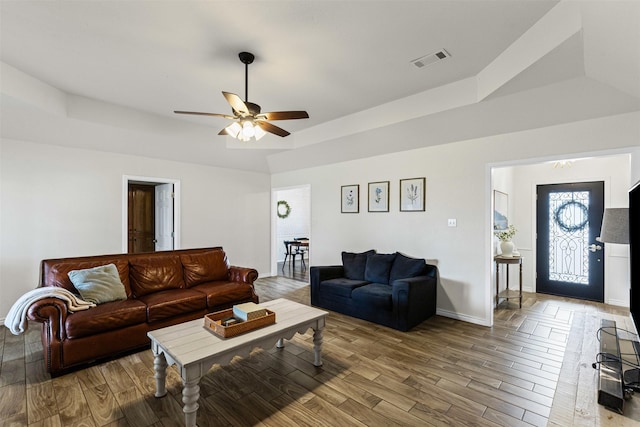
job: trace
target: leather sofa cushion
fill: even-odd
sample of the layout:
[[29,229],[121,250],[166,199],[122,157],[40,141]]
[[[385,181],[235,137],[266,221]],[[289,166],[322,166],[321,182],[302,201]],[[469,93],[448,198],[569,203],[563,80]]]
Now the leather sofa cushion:
[[243,301],[252,301],[253,294],[251,285],[241,282],[216,281],[200,284],[195,286],[190,289],[206,295],[207,307],[211,309],[223,306],[230,306]]
[[392,265],[397,255],[395,254],[374,254],[368,257],[367,259],[364,277],[364,280],[371,282],[385,284],[389,284],[389,279]]
[[406,256],[400,253],[397,253],[390,272],[389,283],[392,284],[395,280],[400,279],[416,277],[423,275],[426,270],[426,259],[417,259]]
[[184,288],[182,264],[178,255],[156,256],[146,257],[135,257],[130,260],[131,287],[134,295],[138,298],[145,295],[169,289]]
[[392,301],[392,288],[390,285],[377,283],[373,283],[354,289],[352,293],[352,298],[360,307],[362,309],[370,311],[382,310],[391,311],[393,310]]
[[376,253],[374,249],[361,253],[342,252],[342,259],[345,277],[348,279],[357,280],[365,280],[365,269],[368,257]]
[[146,322],[146,307],[144,303],[133,299],[127,299],[105,303],[89,309],[72,313],[67,316],[65,325],[67,337],[72,339],[99,334],[100,333]]
[[184,279],[186,287],[191,287],[202,283],[223,280],[228,280],[229,276],[229,263],[226,255],[223,250],[212,250],[203,253],[187,254],[180,255],[180,259],[184,270]]
[[147,305],[147,322],[150,323],[195,311],[201,311],[206,309],[206,300],[201,293],[186,289],[176,289],[172,290],[162,291],[143,296],[138,299]]
[[47,286],[55,286],[64,288],[78,295],[79,293],[70,280],[68,273],[73,270],[82,270],[112,264],[116,266],[121,281],[125,288],[125,292],[128,298],[132,296],[132,292],[129,277],[129,264],[127,259],[104,259],[100,258],[95,260],[80,261],[72,259],[65,260],[65,259],[44,265],[44,273],[43,283]]
[[340,296],[350,298],[353,290],[361,286],[368,284],[369,282],[362,280],[353,280],[345,278],[338,278],[322,281],[319,286],[320,290],[323,294],[331,294]]

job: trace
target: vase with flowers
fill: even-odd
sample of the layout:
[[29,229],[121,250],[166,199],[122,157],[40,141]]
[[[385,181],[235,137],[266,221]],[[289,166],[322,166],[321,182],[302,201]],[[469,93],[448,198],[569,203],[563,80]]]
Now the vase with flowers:
[[513,256],[514,249],[514,245],[512,241],[513,236],[516,234],[517,230],[513,225],[509,225],[507,229],[495,232],[496,237],[500,240],[500,245],[502,256],[509,257]]

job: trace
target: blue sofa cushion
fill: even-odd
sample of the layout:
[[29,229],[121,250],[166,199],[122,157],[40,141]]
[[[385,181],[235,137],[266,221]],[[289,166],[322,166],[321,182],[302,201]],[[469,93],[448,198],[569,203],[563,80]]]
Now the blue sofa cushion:
[[352,294],[352,298],[358,305],[360,310],[374,312],[380,310],[392,311],[392,288],[390,285],[378,283],[372,283],[367,285],[359,287],[353,290]]
[[374,254],[368,257],[367,260],[364,275],[364,280],[371,282],[385,284],[389,284],[390,271],[397,254],[393,254]]
[[366,285],[370,283],[362,280],[355,280],[344,278],[337,278],[335,279],[325,280],[320,283],[320,289],[322,293],[337,295],[348,298],[351,298],[352,291],[361,286]]
[[345,278],[353,280],[364,280],[366,263],[369,256],[375,254],[375,250],[373,249],[362,253],[342,252],[342,259]]
[[420,276],[424,274],[426,267],[426,263],[425,259],[417,259],[406,256],[400,253],[397,253],[390,272],[389,283],[392,284],[395,280]]

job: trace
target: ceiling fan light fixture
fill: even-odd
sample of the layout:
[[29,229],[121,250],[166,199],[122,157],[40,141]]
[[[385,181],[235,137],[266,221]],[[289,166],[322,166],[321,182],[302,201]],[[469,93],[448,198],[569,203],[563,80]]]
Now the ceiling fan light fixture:
[[259,125],[255,125],[257,126],[254,126],[255,134],[256,135],[254,136],[257,142],[259,140],[266,135],[266,133]]
[[225,129],[226,133],[231,136],[239,139],[239,135],[242,130],[242,126],[237,122],[233,122],[232,124],[228,125]]
[[255,131],[253,123],[249,120],[247,120],[243,122],[242,129],[242,136],[248,140],[255,136]]

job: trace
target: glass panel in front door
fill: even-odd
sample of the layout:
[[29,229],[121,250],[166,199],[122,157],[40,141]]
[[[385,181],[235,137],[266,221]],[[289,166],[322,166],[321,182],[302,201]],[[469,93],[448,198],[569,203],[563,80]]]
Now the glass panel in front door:
[[588,214],[590,195],[588,191],[579,191],[575,192],[560,192],[550,193],[548,197],[549,213],[548,217],[549,223],[549,279],[555,281],[589,285],[589,262],[588,249],[589,245]]

